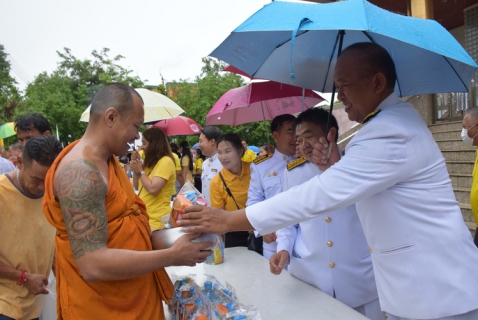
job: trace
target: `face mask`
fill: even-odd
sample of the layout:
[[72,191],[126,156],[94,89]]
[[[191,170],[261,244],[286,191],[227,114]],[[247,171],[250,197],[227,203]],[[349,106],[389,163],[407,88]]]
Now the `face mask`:
[[478,135],[478,133],[474,135],[471,139],[468,135],[468,130],[472,129],[473,127],[477,125],[478,124],[476,124],[469,128],[470,129],[463,128],[461,134],[462,139],[466,145],[473,145],[474,138]]

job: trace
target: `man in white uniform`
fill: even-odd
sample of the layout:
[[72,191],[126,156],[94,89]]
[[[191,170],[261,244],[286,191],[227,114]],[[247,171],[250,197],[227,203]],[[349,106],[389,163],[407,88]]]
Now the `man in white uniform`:
[[202,164],[202,173],[201,177],[202,183],[202,192],[208,204],[210,204],[210,183],[214,176],[220,172],[222,168],[222,166],[217,156],[217,141],[222,135],[221,131],[217,127],[213,126],[209,126],[204,128],[201,132],[199,139],[199,147],[204,155],[208,157]]
[[[292,127],[296,117],[289,114],[284,114],[274,118],[271,124],[271,128],[272,134],[276,143],[276,150],[273,155],[268,154],[254,159],[251,165],[251,178],[248,193],[248,198],[246,207],[270,198],[281,192],[282,192],[282,184],[283,174],[287,166],[287,162],[296,159],[295,153],[296,149],[295,135]],[[276,241],[276,233],[272,232],[263,236],[263,256],[268,259],[276,252],[277,245]],[[257,232],[255,236],[260,236]]]
[[[284,265],[288,263],[288,271],[293,275],[326,293],[373,320],[384,320],[384,315],[380,308],[373,270],[371,256],[354,204],[345,208],[330,213],[325,217],[318,217],[277,231],[277,253],[270,258],[270,268],[272,273],[280,274]],[[300,151],[305,156],[288,163],[287,169],[284,173],[283,190],[286,191],[309,180],[323,172],[312,162],[313,147],[320,137],[325,137],[326,124],[329,114],[326,110],[319,108],[314,108],[302,112],[295,121],[294,126],[297,141]],[[338,137],[338,125],[336,119],[332,115],[330,129],[334,142]]]
[[349,119],[365,124],[349,143],[340,161],[337,147],[330,135],[314,145],[314,161],[322,169],[327,169],[326,152],[330,143],[333,147],[329,162],[335,164],[322,174],[299,186],[278,195],[274,199],[234,212],[223,212],[217,209],[194,207],[185,211],[194,212],[183,216],[182,225],[191,225],[185,231],[205,231],[219,233],[230,231],[254,229],[262,233],[268,233],[328,213],[355,203],[365,236],[372,252],[372,259],[381,308],[388,313],[388,320],[407,319],[477,320],[478,314],[478,251],[465,224],[455,197],[443,157],[424,121],[411,104],[401,101],[393,91],[396,79],[395,66],[387,51],[374,43],[357,43],[345,49],[336,63],[334,81],[338,89],[338,98],[346,107]]

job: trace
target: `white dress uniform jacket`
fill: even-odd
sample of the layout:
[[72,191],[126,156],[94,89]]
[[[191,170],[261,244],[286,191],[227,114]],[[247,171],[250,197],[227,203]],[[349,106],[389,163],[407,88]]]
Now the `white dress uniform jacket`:
[[220,172],[223,167],[218,158],[217,153],[215,155],[205,160],[202,165],[202,172],[201,176],[202,184],[202,193],[210,206],[210,183],[214,176]]
[[432,319],[465,313],[478,308],[478,251],[464,223],[460,209],[454,195],[444,159],[430,132],[417,111],[410,103],[401,102],[394,92],[377,107],[382,111],[362,127],[347,146],[345,156],[337,163],[322,174],[297,187],[276,196],[273,201],[266,201],[246,208],[247,217],[256,230],[265,234],[317,216],[311,212],[320,213],[323,219],[329,213],[356,203],[357,211],[368,243],[373,251],[372,258],[378,292],[382,310],[400,317],[420,319]]
[[[287,162],[295,159],[295,157],[287,156],[281,153],[276,149],[273,155],[264,161],[258,163],[262,157],[256,158],[251,165],[251,176],[250,185],[248,191],[248,199],[246,205],[246,207],[270,198],[282,192],[282,184],[283,174],[287,166]],[[263,246],[264,251],[263,255],[268,259],[276,252],[277,243],[273,242],[269,244],[264,241]],[[260,233],[263,235],[268,233]]]
[[[294,276],[318,288],[329,295],[334,296],[340,301],[352,308],[358,307],[378,298],[372,264],[371,255],[356,211],[355,204],[327,214],[277,231],[277,251],[287,250],[291,259],[287,270]],[[300,185],[316,175],[320,175],[322,171],[315,165],[308,161],[284,173],[283,191],[286,191],[295,186]]]

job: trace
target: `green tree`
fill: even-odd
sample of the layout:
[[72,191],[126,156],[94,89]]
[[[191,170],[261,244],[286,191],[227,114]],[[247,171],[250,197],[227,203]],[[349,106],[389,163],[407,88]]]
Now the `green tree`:
[[[219,98],[230,89],[239,87],[245,85],[242,77],[229,72],[222,72],[225,64],[213,58],[202,58],[203,65],[200,75],[195,78],[195,83],[191,83],[186,80],[181,80],[177,83],[174,83],[174,94],[169,96],[185,110],[185,115],[195,120],[203,127],[206,115]],[[267,141],[263,122],[240,125],[236,127],[222,125],[218,126],[223,133],[231,132],[237,134],[242,138],[246,138],[250,145],[259,145]],[[176,137],[176,141],[186,140],[191,144],[197,142],[198,137]]]
[[93,59],[80,60],[74,56],[69,48],[64,48],[64,52],[57,52],[61,59],[56,70],[50,74],[44,72],[37,76],[34,81],[26,89],[24,105],[21,110],[22,114],[34,112],[40,113],[47,118],[52,126],[53,132],[58,125],[61,141],[66,144],[81,137],[87,124],[79,122],[80,116],[90,103],[93,97],[100,88],[107,83],[116,82],[125,83],[136,88],[144,86],[144,82],[137,76],[131,76],[132,70],[126,69],[119,64],[124,57],[119,54],[113,58],[108,57],[109,49],[105,48],[99,52],[95,50],[92,53]]

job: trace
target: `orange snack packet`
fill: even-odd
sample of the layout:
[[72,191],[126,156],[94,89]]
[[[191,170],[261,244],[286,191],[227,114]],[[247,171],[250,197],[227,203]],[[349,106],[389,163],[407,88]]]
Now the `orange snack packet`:
[[184,214],[184,212],[185,208],[192,205],[192,202],[188,199],[182,194],[178,194],[174,200],[173,202],[172,209],[170,217],[170,224],[174,227],[179,227],[176,222],[180,219],[180,215]]

